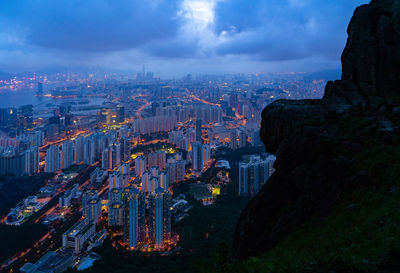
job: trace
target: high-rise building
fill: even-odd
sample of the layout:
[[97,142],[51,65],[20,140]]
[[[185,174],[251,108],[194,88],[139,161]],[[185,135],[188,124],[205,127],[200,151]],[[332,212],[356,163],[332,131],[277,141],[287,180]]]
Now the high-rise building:
[[272,174],[273,167],[269,167],[274,164],[275,158],[274,156],[270,156],[266,159],[262,160],[259,156],[253,155],[250,158],[250,162],[239,162],[239,195],[246,196],[253,196],[258,193],[261,188],[266,182]]
[[91,136],[90,137],[86,137],[84,140],[83,147],[84,145],[83,154],[83,160],[85,164],[90,165],[94,164],[96,160],[96,141],[95,137]]
[[88,206],[89,204],[89,213],[87,216],[87,218],[95,223],[96,223],[100,220],[101,214],[101,201],[99,198],[95,198],[95,199],[90,200]]
[[130,140],[128,137],[122,137],[119,139],[120,149],[120,155],[121,159],[120,160],[121,162],[125,162],[129,160],[130,160],[131,151]]
[[79,164],[84,161],[84,139],[86,139],[82,136],[80,136],[75,139],[75,147],[74,158],[75,164]]
[[138,119],[137,118],[134,122],[134,133],[147,134],[161,132],[173,130],[175,128],[177,124],[177,120],[176,116],[156,116],[154,117],[149,117],[142,120]]
[[111,166],[113,165],[109,162],[113,162],[112,161],[110,158],[110,153],[109,148],[105,148],[102,153],[102,168],[108,170],[112,170]]
[[140,156],[135,159],[135,172],[136,176],[142,176],[146,169],[146,158],[144,156]]
[[196,131],[195,129],[196,135],[196,142],[200,142],[201,144],[202,140],[202,120],[200,119],[196,119]]
[[46,150],[45,163],[45,172],[53,173],[59,171],[61,166],[60,161],[60,157],[59,150],[58,146],[54,145],[52,145]]
[[151,176],[155,177],[159,175],[160,169],[160,168],[156,166],[157,167],[152,167],[150,168],[150,172]]
[[0,110],[0,127],[11,127],[16,128],[17,126],[17,119],[18,121],[17,113],[17,109],[13,108],[3,108],[1,109]]
[[124,183],[123,176],[120,172],[116,171],[115,171],[109,174],[109,188],[110,190],[114,188],[121,188],[125,186]]
[[151,106],[151,110],[152,116],[156,116],[156,112],[157,108],[161,107],[160,106],[157,102],[152,102]]
[[74,146],[72,141],[68,140],[66,141],[64,141],[61,147],[61,153],[62,169],[65,169],[73,165],[74,159]]
[[111,109],[107,108],[102,108],[100,112],[98,114],[99,122],[105,123],[107,124],[111,124],[112,114]]
[[38,146],[35,146],[31,147],[25,151],[25,158],[24,156],[25,162],[25,169],[24,173],[30,175],[36,174],[39,170],[39,160],[40,162],[39,154],[39,150]]
[[116,108],[116,110],[117,122],[120,123],[124,122],[125,118],[125,110],[124,106],[118,105]]
[[171,195],[169,191],[166,191],[162,188],[157,188],[154,193],[151,194],[149,198],[149,231],[150,239],[153,244],[155,249],[162,249],[165,243],[169,242],[171,237],[171,214],[170,210],[171,202]]
[[163,188],[164,190],[168,190],[169,186],[168,173],[168,171],[161,171],[159,174],[159,187]]
[[16,176],[20,176],[24,174],[25,168],[25,164],[24,153],[17,153],[16,154],[15,149],[7,149],[3,151],[0,150],[0,175],[11,174],[15,175]]
[[143,173],[141,177],[141,188],[142,192],[151,192],[151,176],[150,172],[147,172],[147,171]]
[[122,188],[114,188],[109,190],[109,202],[110,204],[122,202],[123,200],[123,195],[124,189]]
[[211,158],[211,149],[210,145],[206,144],[203,144],[202,147],[202,168],[204,169],[208,164]]
[[173,183],[181,181],[183,181],[185,177],[185,161],[183,160],[178,160],[175,158],[169,158],[168,160],[167,167],[168,173],[167,171],[168,177],[168,179],[169,183]]
[[97,222],[99,219],[101,215],[101,203],[99,198],[98,197],[98,192],[95,190],[86,190],[82,195],[82,206],[83,216],[87,219],[93,222]]
[[112,169],[116,168],[117,167],[121,164],[121,144],[119,143],[114,143],[109,147],[113,148],[109,151],[111,151],[111,157]]
[[147,188],[149,189],[149,192],[155,192],[155,191],[159,186],[160,188],[160,178],[157,174],[157,176],[153,176],[149,181],[150,181],[150,183]]
[[124,211],[122,202],[119,202],[115,203],[111,203],[108,210],[108,225],[111,226],[122,226],[123,224],[123,213]]
[[130,165],[129,163],[125,163],[121,165],[119,169],[119,170],[122,174],[123,175],[128,174],[129,176],[130,172]]
[[146,232],[146,205],[145,194],[140,192],[135,188],[128,188],[123,198],[124,205],[123,224],[123,236],[124,240],[127,244],[130,249],[137,249],[141,244],[145,242]]
[[17,111],[18,119],[18,127],[23,128],[21,129],[32,128],[33,126],[33,105],[29,104],[30,105],[25,105],[18,108],[18,113]]
[[157,166],[161,169],[165,169],[166,167],[166,155],[165,151],[163,151],[159,150],[158,152],[152,153],[149,154],[147,160],[148,158],[148,168],[155,167],[153,166]]
[[203,168],[203,155],[202,144],[199,142],[195,142],[193,143],[192,144],[192,169],[195,171],[201,171]]
[[120,153],[120,144],[111,144],[109,147],[105,148],[102,154],[102,168],[110,170],[112,170],[120,165],[121,160]]

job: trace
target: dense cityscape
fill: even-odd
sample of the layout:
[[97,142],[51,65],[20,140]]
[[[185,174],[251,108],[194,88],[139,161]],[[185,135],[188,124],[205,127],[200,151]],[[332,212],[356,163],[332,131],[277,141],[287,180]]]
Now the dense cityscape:
[[[20,177],[40,177],[43,181],[31,189],[2,216],[1,223],[10,226],[22,226],[36,223],[48,227],[25,249],[17,249],[2,265],[3,271],[40,272],[62,272],[73,266],[81,271],[89,267],[102,256],[92,250],[100,247],[107,238],[115,249],[123,249],[132,253],[158,253],[157,255],[180,255],[180,235],[173,227],[190,214],[195,202],[200,202],[204,207],[211,206],[219,197],[232,192],[243,198],[254,196],[273,173],[275,156],[264,152],[259,133],[261,110],[276,99],[291,98],[320,98],[326,79],[300,73],[278,74],[237,74],[220,76],[204,75],[193,77],[189,74],[181,79],[161,80],[143,66],[142,71],[132,76],[84,74],[64,72],[53,75],[24,74],[0,81],[2,90],[32,95],[32,104],[1,108],[0,123],[0,175],[12,175],[13,179]],[[233,159],[229,154],[250,149],[246,156]]]
[[400,0],[344,0],[328,1],[306,0],[57,0],[0,0],[0,273],[358,273],[398,273],[400,268]]

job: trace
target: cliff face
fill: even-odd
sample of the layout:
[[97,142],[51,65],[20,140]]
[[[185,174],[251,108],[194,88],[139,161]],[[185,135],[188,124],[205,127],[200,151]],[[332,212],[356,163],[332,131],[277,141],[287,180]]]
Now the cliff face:
[[262,114],[262,126],[260,134],[267,151],[277,154],[276,171],[259,193],[245,208],[236,227],[233,250],[234,257],[240,259],[259,254],[271,249],[297,227],[311,218],[323,220],[330,214],[332,208],[346,191],[355,187],[355,180],[373,184],[365,170],[355,170],[358,155],[367,147],[371,138],[377,141],[391,145],[398,145],[400,140],[400,0],[373,0],[370,4],[361,6],[356,9],[348,28],[348,40],[342,55],[342,79],[327,83],[323,99],[294,101],[284,100],[277,101],[265,108]]

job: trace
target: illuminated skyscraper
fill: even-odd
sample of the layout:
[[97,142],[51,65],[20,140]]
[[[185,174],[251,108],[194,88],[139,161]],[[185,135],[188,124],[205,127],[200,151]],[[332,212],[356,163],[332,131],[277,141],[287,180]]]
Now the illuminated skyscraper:
[[195,171],[201,171],[203,167],[203,157],[202,144],[199,142],[195,142],[193,143],[192,144],[192,169]]
[[92,136],[88,137],[87,136],[84,140],[83,159],[84,163],[88,165],[91,165],[95,163],[96,157],[96,138]]
[[80,136],[75,139],[75,147],[74,158],[75,164],[80,164],[84,159],[84,137],[82,136]]
[[98,119],[99,121],[100,122],[108,124],[112,124],[111,123],[112,114],[111,109],[107,108],[102,108],[100,112],[99,113]]
[[119,169],[119,170],[123,175],[126,174],[130,174],[130,165],[129,163],[125,163],[121,165]]
[[211,150],[210,145],[206,144],[203,144],[202,147],[202,168],[205,168],[207,165],[211,157]]
[[59,171],[61,166],[60,163],[60,157],[59,150],[58,146],[52,145],[46,150],[45,163],[45,172],[53,173]]
[[96,190],[87,190],[82,193],[82,213],[85,218],[89,218],[90,212],[90,207],[89,202],[94,199],[97,199],[99,196]]
[[110,190],[114,188],[121,188],[125,186],[124,183],[123,179],[123,175],[119,172],[117,171],[115,171],[109,174],[109,188]]
[[120,139],[119,137],[120,151],[120,159],[121,163],[130,160],[131,151],[130,140],[128,137],[121,137]]
[[86,190],[82,195],[82,208],[83,216],[87,219],[92,222],[96,222],[100,219],[101,213],[101,203],[99,197],[98,199],[98,194],[96,190]]
[[170,241],[171,235],[171,215],[170,211],[171,201],[171,195],[169,191],[166,191],[162,188],[157,188],[154,193],[151,194],[149,198],[149,232],[150,238],[153,244],[155,249],[162,249],[165,243]]
[[108,170],[112,170],[111,167],[111,163],[110,165],[111,160],[110,157],[110,153],[109,148],[105,148],[102,153],[102,168]]
[[146,217],[145,213],[146,205],[145,194],[140,192],[135,188],[128,188],[125,192],[123,197],[124,201],[123,228],[123,236],[124,240],[127,244],[130,249],[137,249],[141,244],[145,242],[146,230]]
[[151,176],[150,172],[145,172],[142,174],[141,181],[141,188],[142,192],[150,192],[151,190]]
[[135,170],[136,176],[142,176],[146,169],[146,158],[144,156],[140,156],[135,159]]
[[108,225],[111,226],[122,226],[123,224],[123,206],[122,202],[116,202],[118,203],[113,203],[109,205],[108,214]]
[[68,140],[64,142],[63,143],[61,147],[62,161],[62,169],[65,169],[73,165],[74,157],[74,146],[72,141]]
[[178,181],[183,181],[185,177],[185,161],[183,160],[176,160],[176,158],[170,158],[168,159],[167,168],[168,182],[171,183],[180,182]]
[[121,202],[123,201],[123,198],[122,198],[124,190],[123,188],[114,188],[108,191],[110,192],[108,193],[109,197],[109,203],[111,204]]
[[26,149],[24,158],[25,160],[25,174],[32,175],[38,172],[39,170],[39,160],[40,162],[39,153],[39,148],[36,146]]
[[169,186],[168,176],[167,171],[163,171],[159,173],[159,186],[165,190],[168,190]]
[[94,221],[92,222],[96,223],[100,220],[101,214],[101,201],[99,198],[95,198],[91,200],[90,200],[88,204],[88,213],[86,216],[86,218],[90,221]]
[[272,155],[263,160],[259,156],[253,155],[250,158],[250,162],[239,162],[239,195],[246,196],[253,196],[258,193],[261,188],[266,182],[273,173],[273,165],[276,158]]

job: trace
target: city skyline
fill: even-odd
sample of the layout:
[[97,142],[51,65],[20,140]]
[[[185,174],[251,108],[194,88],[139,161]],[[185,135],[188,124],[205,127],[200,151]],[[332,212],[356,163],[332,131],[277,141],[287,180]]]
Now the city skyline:
[[400,220],[397,211],[400,200],[400,69],[400,0],[84,0],[2,0],[0,4],[0,242],[0,272],[42,273],[113,272],[170,273],[207,272],[214,273],[393,272],[400,267]]
[[191,73],[208,73],[277,72],[300,71],[311,72],[328,69],[338,69],[340,53],[345,43],[346,22],[350,19],[353,10],[356,6],[368,2],[363,0],[334,2],[328,1],[301,1],[293,0],[276,3],[272,1],[220,1],[216,0],[152,1],[102,1],[87,1],[83,4],[75,1],[62,2],[40,1],[33,4],[28,1],[3,1],[0,6],[0,72],[36,71],[45,69],[64,68],[99,68],[139,72],[143,63],[158,75],[165,77],[176,77]]

